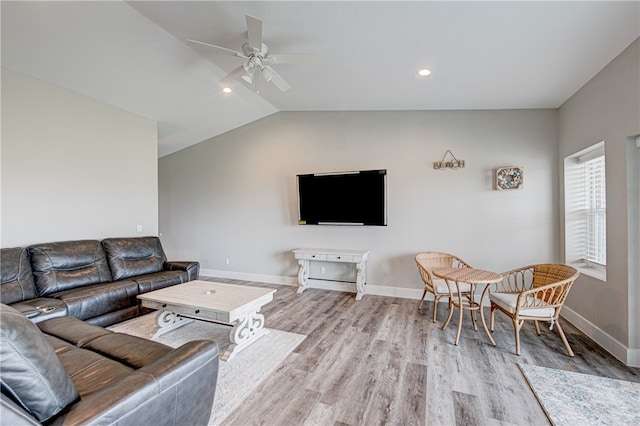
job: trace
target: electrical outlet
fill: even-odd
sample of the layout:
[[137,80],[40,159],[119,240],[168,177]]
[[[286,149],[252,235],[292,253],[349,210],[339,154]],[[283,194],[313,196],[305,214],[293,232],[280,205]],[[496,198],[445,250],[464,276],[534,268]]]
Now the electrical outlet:
[[141,225],[137,225],[137,232],[142,232],[143,230],[143,226]]
[[226,258],[228,259],[225,259],[225,265],[229,265],[230,263],[230,259]]
[[325,274],[326,270],[326,269],[325,267],[321,267],[321,273],[324,274]]

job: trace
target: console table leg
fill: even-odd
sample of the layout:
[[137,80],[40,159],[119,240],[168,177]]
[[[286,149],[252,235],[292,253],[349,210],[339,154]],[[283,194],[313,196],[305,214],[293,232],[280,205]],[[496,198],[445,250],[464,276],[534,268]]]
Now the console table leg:
[[361,300],[364,296],[366,292],[365,293],[366,275],[366,271],[365,264],[362,262],[356,264],[357,273],[356,278],[356,287],[357,291],[356,298],[357,301]]
[[309,260],[298,260],[299,266],[299,270],[298,277],[299,287],[296,293],[301,293],[308,288],[309,270]]
[[247,346],[259,338],[268,333],[268,329],[264,328],[265,322],[265,317],[257,311],[245,313],[235,324],[230,332],[230,345],[219,358],[223,361],[227,361],[230,359]]

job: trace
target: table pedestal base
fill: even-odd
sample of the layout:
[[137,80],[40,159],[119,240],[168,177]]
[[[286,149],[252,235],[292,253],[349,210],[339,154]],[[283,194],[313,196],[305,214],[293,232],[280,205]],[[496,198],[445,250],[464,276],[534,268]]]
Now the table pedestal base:
[[227,361],[255,341],[269,332],[264,327],[265,321],[265,317],[257,311],[253,311],[245,314],[234,324],[230,332],[230,344],[221,356],[220,359],[223,361]]
[[174,312],[168,311],[160,311],[156,317],[156,323],[159,328],[152,337],[152,340],[154,340],[158,337],[163,335],[171,331],[181,327],[194,321],[194,319],[183,317]]
[[[220,356],[221,361],[227,361],[255,341],[266,334],[268,334],[268,330],[264,327],[265,321],[265,317],[257,311],[253,311],[245,314],[233,324],[230,334],[230,344]],[[152,337],[152,340],[167,333],[190,323],[195,319],[182,316],[174,312],[168,311],[160,311],[156,318],[156,322],[158,329]]]

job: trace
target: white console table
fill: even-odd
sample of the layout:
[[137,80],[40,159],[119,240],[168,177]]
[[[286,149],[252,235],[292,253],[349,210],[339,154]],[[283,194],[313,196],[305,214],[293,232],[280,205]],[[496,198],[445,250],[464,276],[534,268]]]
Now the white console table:
[[357,293],[356,300],[361,300],[365,294],[366,276],[366,262],[370,251],[353,250],[315,249],[311,248],[301,248],[292,251],[298,261],[299,265],[298,281],[299,285],[297,292],[301,293],[309,287],[309,277],[310,261],[338,262],[355,264],[357,272],[355,281]]

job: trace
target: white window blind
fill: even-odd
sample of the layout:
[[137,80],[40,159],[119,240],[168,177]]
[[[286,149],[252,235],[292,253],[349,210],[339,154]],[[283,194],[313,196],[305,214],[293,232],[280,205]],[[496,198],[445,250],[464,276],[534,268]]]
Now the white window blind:
[[[606,195],[605,158],[603,154],[595,158],[584,161],[584,181],[585,193],[584,197],[585,201],[586,231],[586,246],[584,256],[584,261],[596,264],[602,266],[606,266]],[[581,158],[578,158],[578,162],[581,163]]]
[[584,273],[606,281],[606,177],[604,147],[603,141],[564,159],[565,207],[565,261],[574,266]]

